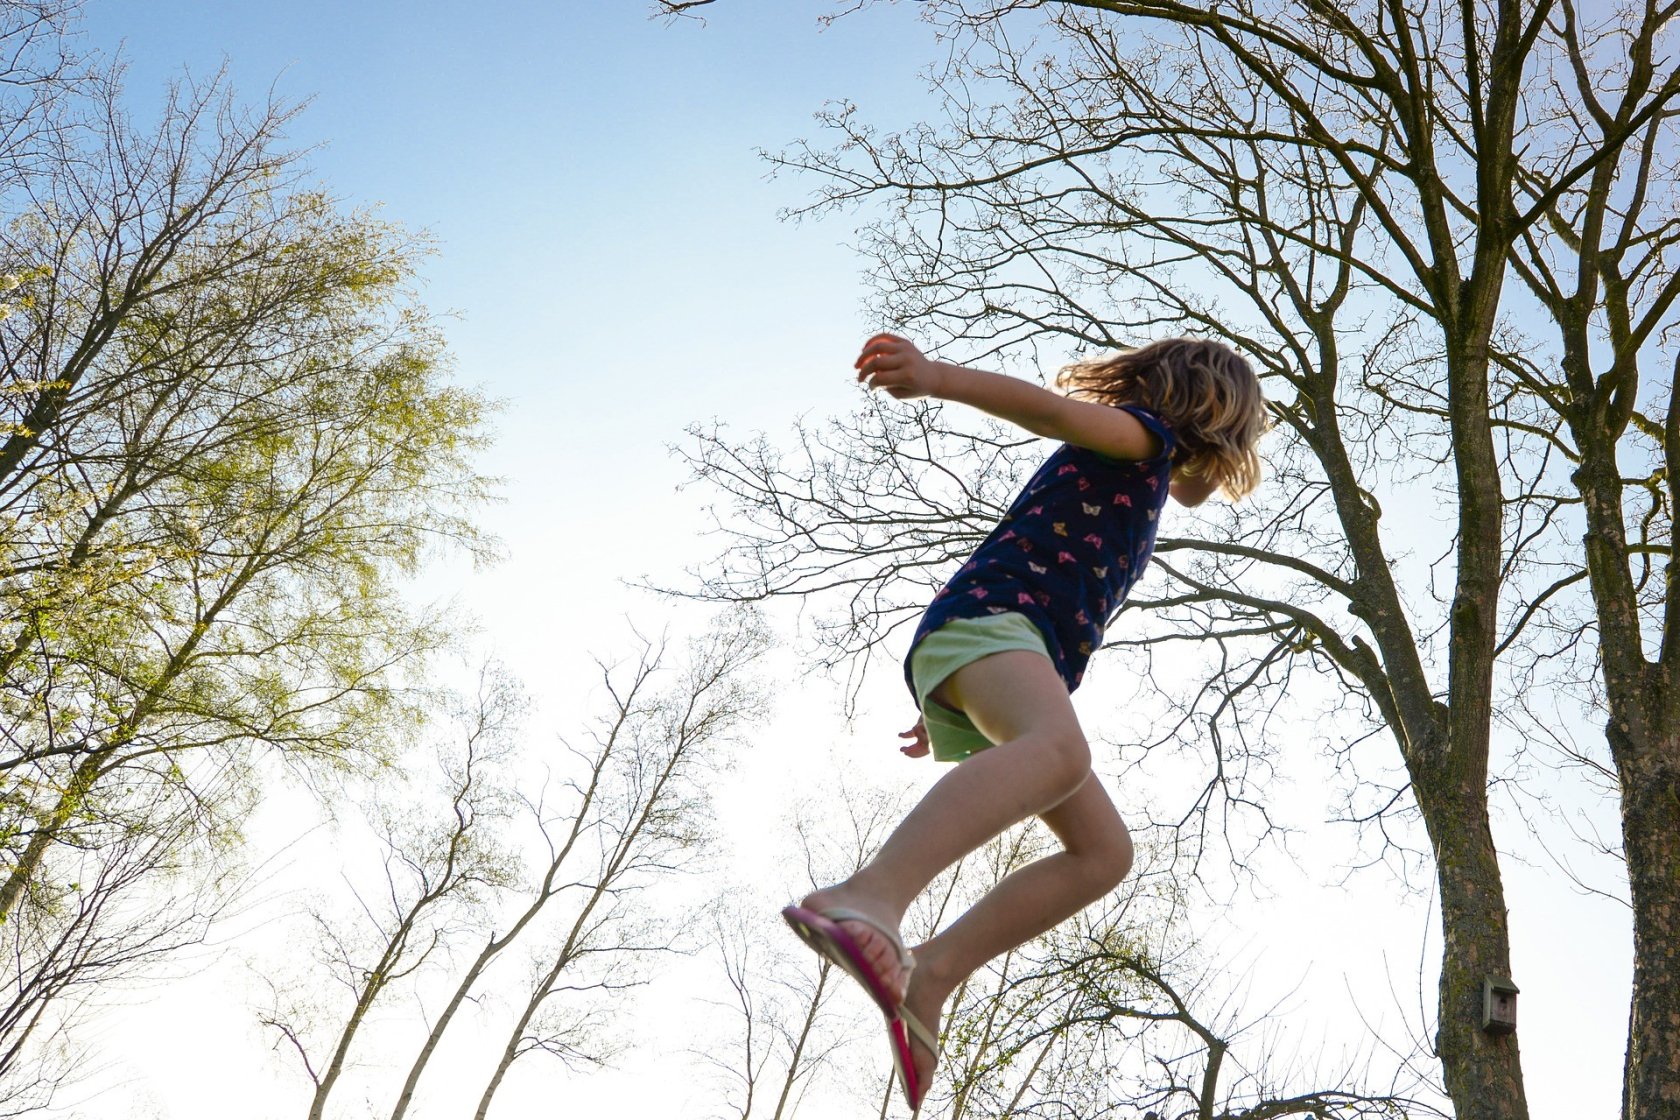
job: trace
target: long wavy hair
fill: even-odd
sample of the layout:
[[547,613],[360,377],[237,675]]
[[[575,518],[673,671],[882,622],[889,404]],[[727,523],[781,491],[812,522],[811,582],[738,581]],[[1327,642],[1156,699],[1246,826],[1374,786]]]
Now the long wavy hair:
[[1207,340],[1172,338],[1067,366],[1059,372],[1055,383],[1072,397],[1111,405],[1136,404],[1157,413],[1174,431],[1177,443],[1173,456],[1174,469],[1181,475],[1212,479],[1229,498],[1237,501],[1257,487],[1262,469],[1255,445],[1269,425],[1265,400],[1257,377],[1247,361],[1224,344]]

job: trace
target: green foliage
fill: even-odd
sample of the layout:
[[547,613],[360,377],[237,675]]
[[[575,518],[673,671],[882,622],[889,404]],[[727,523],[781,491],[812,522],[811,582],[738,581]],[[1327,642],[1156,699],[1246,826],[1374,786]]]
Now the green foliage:
[[273,146],[284,111],[246,117],[214,88],[177,94],[151,136],[112,116],[93,141],[22,170],[32,203],[5,224],[0,250],[7,314],[0,323],[0,502],[7,527],[0,539],[0,842],[6,873],[0,916],[7,915],[60,848],[99,849],[158,815],[190,807],[201,837],[233,837],[251,793],[249,765],[263,747],[310,767],[378,764],[418,716],[399,688],[403,672],[450,639],[446,620],[410,612],[394,586],[438,543],[490,552],[468,518],[488,492],[471,459],[485,441],[486,400],[448,381],[448,359],[432,318],[414,302],[409,285],[426,246],[398,227],[298,184],[294,158]]

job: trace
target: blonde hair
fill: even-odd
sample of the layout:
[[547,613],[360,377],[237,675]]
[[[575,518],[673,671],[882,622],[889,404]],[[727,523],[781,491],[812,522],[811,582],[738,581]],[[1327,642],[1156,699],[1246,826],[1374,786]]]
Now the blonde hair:
[[1065,367],[1055,380],[1070,396],[1110,405],[1135,404],[1155,412],[1173,429],[1177,442],[1173,457],[1174,470],[1183,475],[1210,478],[1233,501],[1255,490],[1262,470],[1255,445],[1269,425],[1265,400],[1257,377],[1247,361],[1221,342],[1174,337]]

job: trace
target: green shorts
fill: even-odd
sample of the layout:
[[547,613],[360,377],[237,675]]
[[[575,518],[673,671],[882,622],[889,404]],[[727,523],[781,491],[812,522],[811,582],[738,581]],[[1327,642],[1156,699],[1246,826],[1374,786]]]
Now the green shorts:
[[924,637],[913,650],[910,665],[915,694],[931,744],[933,757],[939,761],[957,762],[993,745],[965,715],[930,699],[928,695],[957,670],[988,655],[1009,650],[1028,650],[1050,658],[1044,638],[1035,624],[1021,613],[1009,612],[976,618],[954,619]]

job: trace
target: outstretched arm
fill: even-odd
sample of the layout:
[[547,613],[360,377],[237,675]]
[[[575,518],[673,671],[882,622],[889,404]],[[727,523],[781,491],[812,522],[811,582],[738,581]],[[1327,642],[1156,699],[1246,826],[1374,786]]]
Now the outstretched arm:
[[1120,409],[1072,399],[1020,379],[930,360],[911,342],[887,333],[870,338],[855,363],[858,380],[872,389],[880,389],[899,399],[933,396],[966,404],[1018,425],[1038,435],[1085,447],[1115,459],[1141,460],[1151,458],[1160,453],[1160,439],[1132,415]]

